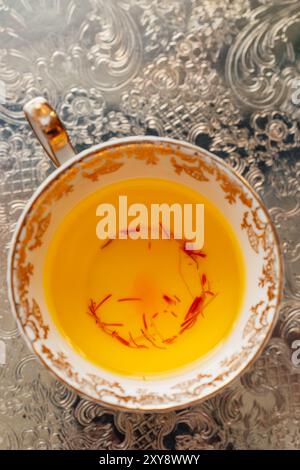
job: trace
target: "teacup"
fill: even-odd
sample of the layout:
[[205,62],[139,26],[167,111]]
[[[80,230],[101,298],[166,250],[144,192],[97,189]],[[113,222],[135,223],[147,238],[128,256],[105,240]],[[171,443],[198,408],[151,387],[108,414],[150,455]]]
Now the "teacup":
[[[276,321],[282,286],[282,265],[279,241],[269,215],[262,202],[245,180],[219,158],[203,149],[184,142],[166,138],[142,136],[118,139],[94,146],[76,155],[63,125],[50,105],[42,98],[35,98],[23,108],[27,118],[38,138],[49,156],[58,167],[35,192],[27,204],[17,225],[10,250],[8,276],[10,300],[14,314],[28,344],[40,361],[61,380],[79,393],[104,405],[124,409],[147,411],[155,411],[178,408],[206,399],[222,389],[252,364],[267,342]],[[41,277],[46,251],[52,236],[60,222],[77,203],[103,185],[127,179],[141,177],[162,178],[180,183],[200,192],[223,213],[233,230],[242,249],[246,268],[246,283],[244,299],[240,314],[232,331],[220,347],[188,368],[169,374],[142,380],[109,372],[89,362],[72,348],[58,331],[47,308]]]

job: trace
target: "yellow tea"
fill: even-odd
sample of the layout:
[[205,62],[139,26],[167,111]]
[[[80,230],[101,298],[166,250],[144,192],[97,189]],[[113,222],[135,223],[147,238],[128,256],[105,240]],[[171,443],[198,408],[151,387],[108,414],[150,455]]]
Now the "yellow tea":
[[[148,178],[138,178],[111,184],[96,191],[78,204],[64,219],[51,240],[46,257],[43,276],[45,293],[48,306],[54,321],[61,333],[78,352],[88,360],[105,369],[122,374],[140,377],[170,372],[193,363],[217,347],[229,334],[240,311],[244,289],[244,262],[237,239],[224,217],[214,205],[199,193],[183,185],[171,181]],[[152,204],[204,204],[205,221],[204,232],[204,247],[200,250],[187,250],[184,239],[180,240],[171,235],[169,239],[115,239],[99,240],[96,235],[97,218],[96,211],[100,203],[117,206],[119,196],[127,196],[128,204],[141,203],[150,209]]]

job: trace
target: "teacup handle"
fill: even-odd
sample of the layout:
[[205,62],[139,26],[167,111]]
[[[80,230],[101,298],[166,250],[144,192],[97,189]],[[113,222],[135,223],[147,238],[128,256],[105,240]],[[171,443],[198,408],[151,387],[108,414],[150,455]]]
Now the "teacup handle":
[[23,109],[26,117],[37,138],[50,158],[56,166],[59,166],[71,158],[75,156],[75,151],[71,143],[67,132],[63,124],[55,111],[44,97],[36,97],[26,103]]

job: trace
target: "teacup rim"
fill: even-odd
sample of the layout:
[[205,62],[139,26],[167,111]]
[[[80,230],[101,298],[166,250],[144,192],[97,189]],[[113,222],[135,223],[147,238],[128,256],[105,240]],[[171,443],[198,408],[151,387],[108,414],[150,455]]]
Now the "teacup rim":
[[[7,271],[8,296],[10,305],[18,326],[29,348],[43,365],[59,380],[66,384],[68,387],[81,396],[100,404],[103,406],[110,406],[121,411],[132,411],[141,413],[150,412],[156,412],[158,413],[180,409],[189,406],[195,405],[213,397],[220,392],[248,369],[256,360],[260,355],[270,338],[279,315],[279,309],[282,298],[283,284],[283,273],[284,267],[283,256],[279,238],[277,231],[268,210],[263,201],[247,180],[226,162],[213,153],[203,148],[182,140],[165,137],[140,135],[136,136],[123,137],[93,145],[80,152],[54,170],[35,190],[25,205],[15,227],[8,254]],[[278,271],[278,283],[276,295],[276,301],[274,314],[265,336],[253,357],[235,376],[228,379],[218,388],[205,396],[176,405],[166,406],[161,406],[160,408],[142,407],[134,409],[130,407],[109,403],[104,401],[90,396],[70,383],[55,372],[44,360],[39,352],[34,350],[31,342],[22,325],[17,311],[15,298],[13,292],[13,261],[16,248],[16,244],[20,234],[20,231],[33,204],[40,196],[57,178],[61,174],[85,158],[101,150],[128,144],[141,143],[156,143],[154,142],[181,146],[202,153],[231,173],[247,188],[262,210],[271,229],[277,253]]]

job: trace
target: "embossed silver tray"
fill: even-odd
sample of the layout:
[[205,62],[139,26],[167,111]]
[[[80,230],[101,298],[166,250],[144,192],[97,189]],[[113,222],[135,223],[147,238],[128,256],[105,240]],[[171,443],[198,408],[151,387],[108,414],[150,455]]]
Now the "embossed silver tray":
[[[300,337],[300,127],[298,122],[300,115],[300,14],[299,1],[277,0],[99,0],[83,2],[78,0],[1,0],[0,5],[0,265],[0,448],[43,449],[173,449],[251,449],[300,448],[300,368],[293,348]],[[285,290],[279,320],[272,337],[262,355],[242,377],[216,397],[202,404],[182,411],[160,414],[128,414],[107,409],[82,399],[55,380],[35,360],[20,337],[9,308],[5,281],[7,251],[16,221],[28,198],[53,168],[37,143],[24,119],[21,106],[30,98],[42,94],[46,96],[62,117],[78,150],[92,144],[119,136],[153,134],[188,140],[216,153],[241,173],[260,194],[269,209],[280,236],[285,258]]]

